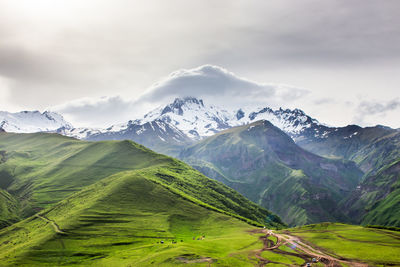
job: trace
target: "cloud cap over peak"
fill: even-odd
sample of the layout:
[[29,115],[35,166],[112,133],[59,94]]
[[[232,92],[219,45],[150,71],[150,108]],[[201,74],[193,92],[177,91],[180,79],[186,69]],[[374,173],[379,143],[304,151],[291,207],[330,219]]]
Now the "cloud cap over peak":
[[304,89],[282,84],[264,83],[257,82],[238,76],[224,68],[219,66],[207,64],[191,69],[183,69],[173,72],[167,77],[156,83],[147,90],[141,98],[142,101],[158,102],[166,99],[169,100],[176,97],[191,96],[203,98],[216,104],[228,103],[233,105],[240,104],[242,105],[247,102],[252,103],[261,103],[273,106],[279,105],[281,98],[298,98],[305,95],[309,92]]
[[283,84],[261,83],[238,76],[224,68],[217,66],[208,64],[190,69],[183,69],[173,72],[169,75],[153,85],[142,95],[135,99],[126,99],[119,96],[92,98],[83,98],[49,108],[63,114],[76,125],[87,126],[108,126],[112,124],[138,118],[152,109],[172,102],[175,98],[188,97],[203,98],[207,104],[215,104],[229,109],[257,105],[261,107],[267,106],[276,108],[282,106],[282,102],[285,101],[283,107],[287,107],[296,100],[303,97],[308,94],[307,90]]

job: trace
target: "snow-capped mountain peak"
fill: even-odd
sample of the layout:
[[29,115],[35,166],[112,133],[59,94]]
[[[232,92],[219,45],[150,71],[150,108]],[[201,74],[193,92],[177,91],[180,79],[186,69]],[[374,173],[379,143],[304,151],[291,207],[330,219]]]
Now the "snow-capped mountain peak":
[[168,105],[163,108],[161,115],[171,112],[179,115],[183,115],[183,110],[191,110],[195,109],[199,110],[200,108],[205,106],[204,105],[203,100],[192,97],[187,97],[183,98],[176,98],[173,103]]
[[46,132],[55,131],[61,128],[71,129],[72,125],[63,119],[65,118],[59,114],[54,112],[46,111],[42,113],[38,111],[24,111],[13,113],[2,111],[0,111],[0,128],[2,128],[8,132],[24,133],[41,132]]
[[172,103],[154,110],[145,115],[144,118],[134,121],[139,124],[142,124],[156,120],[160,120],[170,124],[184,132],[189,138],[196,140],[206,136],[210,136],[220,131],[232,127],[228,124],[231,114],[226,111],[211,105],[204,104],[203,100],[193,97],[186,97],[184,98],[176,98]]
[[171,103],[165,106],[156,109],[148,113],[143,118],[134,121],[135,124],[144,124],[156,120],[160,120],[170,124],[182,131],[191,139],[198,140],[204,137],[210,136],[222,130],[260,120],[267,120],[269,121],[293,137],[294,137],[306,129],[319,122],[305,114],[302,110],[298,109],[291,110],[289,109],[282,109],[274,110],[268,107],[262,108],[241,108],[233,111],[229,111],[213,105],[208,105],[201,99],[193,97],[186,97],[184,98],[177,98]]

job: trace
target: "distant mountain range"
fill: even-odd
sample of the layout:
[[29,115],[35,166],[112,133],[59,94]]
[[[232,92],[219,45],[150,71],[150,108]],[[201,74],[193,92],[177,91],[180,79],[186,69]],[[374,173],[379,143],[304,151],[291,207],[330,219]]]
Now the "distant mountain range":
[[323,138],[324,133],[319,130],[323,125],[300,110],[281,109],[275,110],[267,107],[253,108],[242,108],[231,111],[226,110],[213,105],[207,105],[203,100],[192,97],[176,98],[172,103],[156,109],[148,113],[141,118],[129,121],[123,124],[114,125],[105,129],[81,128],[75,128],[67,127],[58,129],[58,132],[62,134],[80,139],[91,140],[116,140],[131,139],[159,152],[172,154],[176,156],[179,151],[179,147],[181,147],[213,135],[221,131],[234,127],[248,124],[260,120],[267,120],[285,132],[295,140],[312,134],[314,138],[319,137]]
[[400,131],[383,126],[365,127],[354,125],[343,127],[329,127],[312,118],[299,109],[272,109],[268,107],[246,107],[229,111],[206,103],[200,99],[192,97],[176,98],[172,103],[158,108],[139,118],[103,129],[83,128],[75,128],[56,113],[44,112],[1,113],[1,128],[8,132],[56,132],[68,136],[91,141],[130,139],[158,152],[181,158],[208,176],[224,183],[237,190],[253,201],[275,212],[292,225],[296,225],[327,220],[400,226],[399,185]]

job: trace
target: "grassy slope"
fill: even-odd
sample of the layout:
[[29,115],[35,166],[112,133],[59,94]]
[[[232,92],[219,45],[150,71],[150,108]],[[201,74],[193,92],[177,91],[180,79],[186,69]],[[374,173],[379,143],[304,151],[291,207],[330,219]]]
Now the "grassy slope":
[[[127,171],[106,178],[65,199],[53,207],[40,212],[40,215],[56,223],[63,232],[57,235],[52,224],[34,216],[0,231],[0,257],[2,264],[26,266],[39,265],[58,265],[71,264],[103,266],[146,266],[151,264],[176,265],[187,261],[204,265],[208,257],[224,266],[254,266],[256,259],[247,257],[250,252],[261,247],[258,236],[246,232],[252,228],[246,223],[216,211],[212,208],[205,208],[206,204],[188,198],[172,188],[155,182],[158,178],[145,171]],[[205,236],[203,240],[196,239]],[[158,243],[164,240],[164,244]]]
[[400,236],[399,232],[377,229],[366,228],[359,226],[341,224],[321,223],[323,224],[311,225],[285,230],[296,236],[300,237],[307,242],[338,258],[342,258],[364,262],[374,266],[385,265],[400,265]]
[[[397,163],[400,159],[400,132],[395,130],[381,127],[369,127],[363,128],[356,126],[348,126],[339,129],[327,138],[312,141],[300,142],[299,145],[308,150],[320,155],[337,157],[349,159],[355,161],[360,168],[365,172],[364,178],[360,184],[360,189],[357,189],[349,195],[348,199],[344,199],[342,203],[343,208],[351,218],[355,218],[354,222],[366,224],[373,223],[396,226],[400,226],[398,188],[400,181],[399,171],[392,172],[386,170],[393,169],[392,165]],[[358,135],[351,135],[356,131]]]
[[129,170],[136,170],[151,167],[149,171],[160,181],[187,194],[193,198],[230,213],[239,215],[260,223],[275,224],[280,225],[280,220],[274,215],[252,203],[238,193],[218,182],[209,179],[180,161],[153,152],[142,146],[129,141],[118,141],[86,142],[73,139],[54,134],[10,134],[2,133],[0,137],[0,149],[5,151],[7,160],[0,165],[0,172],[6,173],[13,181],[5,188],[19,200],[22,207],[23,216],[29,216],[43,208],[49,207],[73,193],[110,175]]
[[[368,127],[364,128],[354,125],[351,125],[339,128],[334,132],[325,138],[313,139],[304,141],[303,139],[297,143],[302,147],[316,154],[323,156],[344,158],[348,159],[352,159],[353,155],[358,151],[378,139],[393,133],[396,130],[379,127]],[[358,134],[354,135],[355,131]]]
[[20,220],[19,213],[19,207],[18,203],[13,196],[8,193],[7,191],[0,189],[0,229],[4,227],[8,226]]
[[400,160],[397,161],[384,167],[375,175],[368,176],[365,181],[361,185],[360,192],[356,192],[353,196],[351,204],[351,212],[359,212],[359,215],[362,220],[362,224],[385,225],[400,227]]
[[400,226],[400,201],[399,197],[400,179],[400,133],[396,132],[376,139],[370,144],[357,151],[352,157],[363,170],[367,173],[360,184],[360,188],[354,191],[349,198],[343,201],[343,205],[350,215],[360,219],[357,223],[368,224],[375,224],[395,226]]
[[382,168],[400,159],[400,132],[397,131],[375,139],[371,142],[360,149],[356,151],[352,154],[350,159],[355,161],[366,174],[366,176],[373,175],[377,172]]
[[290,225],[298,225],[321,221],[334,220],[346,220],[336,208],[336,202],[343,197],[343,192],[350,190],[355,187],[361,174],[356,167],[339,160],[331,160],[322,158],[307,152],[296,146],[291,139],[275,127],[271,125],[266,125],[262,122],[257,122],[250,125],[229,129],[204,140],[182,152],[181,157],[187,162],[207,175],[221,181],[242,193],[254,201],[276,212]]

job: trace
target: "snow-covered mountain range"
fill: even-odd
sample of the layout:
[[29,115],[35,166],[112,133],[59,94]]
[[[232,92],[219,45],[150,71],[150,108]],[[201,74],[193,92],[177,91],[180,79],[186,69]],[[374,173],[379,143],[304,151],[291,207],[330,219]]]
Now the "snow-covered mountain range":
[[304,129],[309,128],[314,124],[319,124],[318,121],[308,116],[302,111],[298,109],[293,110],[285,109],[274,110],[268,107],[262,108],[243,108],[231,111],[226,110],[213,105],[206,105],[203,100],[192,97],[178,98],[172,103],[154,110],[145,115],[142,119],[136,120],[133,122],[139,125],[156,120],[161,120],[174,126],[186,134],[190,139],[197,140],[213,135],[216,133],[229,128],[246,124],[260,120],[267,120],[293,137],[301,133]]
[[113,125],[105,129],[85,128],[75,128],[69,123],[65,121],[61,115],[51,112],[25,111],[17,113],[0,112],[0,128],[8,132],[57,132],[64,135],[80,139],[97,141],[102,140],[117,140],[130,139],[157,151],[174,155],[171,150],[194,142],[213,135],[223,130],[233,127],[248,124],[260,120],[267,120],[290,136],[299,144],[306,145],[311,142],[318,141],[331,137],[340,135],[342,139],[351,139],[356,137],[359,131],[364,128],[350,126],[337,128],[325,126],[298,109],[293,110],[280,108],[275,110],[268,107],[245,107],[233,110],[228,110],[213,105],[209,105],[200,99],[191,97],[176,98],[173,102],[153,110],[142,117],[131,120],[125,123]]
[[77,128],[62,128],[58,132],[65,135],[81,139],[92,140],[113,140],[130,139],[156,150],[161,146],[167,145],[181,145],[200,140],[213,135],[223,130],[233,127],[248,124],[260,120],[267,120],[288,134],[294,139],[301,138],[304,133],[315,135],[321,135],[319,127],[324,127],[316,120],[307,115],[302,111],[298,109],[280,109],[274,110],[267,107],[256,108],[246,107],[230,111],[213,105],[206,104],[203,100],[192,97],[187,97],[183,98],[177,98],[171,103],[151,111],[142,117],[122,124],[114,125],[105,129]]
[[0,128],[8,132],[24,133],[43,132],[51,132],[61,128],[69,129],[73,128],[71,124],[64,120],[64,119],[60,114],[52,112],[46,111],[42,113],[38,111],[23,111],[15,113],[12,113],[4,111],[0,111]]

